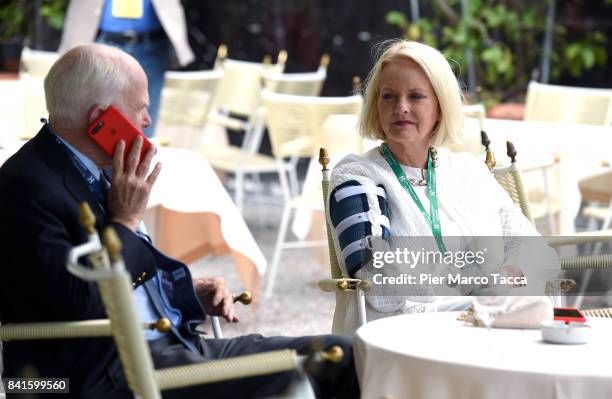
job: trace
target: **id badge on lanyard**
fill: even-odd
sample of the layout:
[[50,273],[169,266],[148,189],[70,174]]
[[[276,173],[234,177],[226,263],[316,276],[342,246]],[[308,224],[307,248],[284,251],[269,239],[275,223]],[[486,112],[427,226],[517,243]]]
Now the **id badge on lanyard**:
[[143,4],[144,0],[112,0],[112,13],[113,17],[117,18],[138,19],[142,18],[143,14]]

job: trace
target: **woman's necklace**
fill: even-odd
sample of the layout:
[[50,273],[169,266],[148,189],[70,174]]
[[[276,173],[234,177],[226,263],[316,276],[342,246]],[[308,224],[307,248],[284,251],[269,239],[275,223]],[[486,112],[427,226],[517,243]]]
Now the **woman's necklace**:
[[419,168],[421,175],[421,179],[413,178],[408,178],[409,181],[412,186],[427,186],[427,179],[426,181],[425,171],[426,169]]

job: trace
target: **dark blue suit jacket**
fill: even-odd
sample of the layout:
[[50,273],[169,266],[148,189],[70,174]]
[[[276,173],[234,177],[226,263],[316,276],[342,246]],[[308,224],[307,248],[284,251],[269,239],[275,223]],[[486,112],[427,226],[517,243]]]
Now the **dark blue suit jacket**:
[[[86,241],[86,234],[79,222],[78,208],[81,201],[87,201],[96,215],[98,231],[110,222],[98,206],[97,199],[64,150],[55,141],[47,125],[0,168],[0,254],[0,321],[4,324],[23,322],[80,320],[102,318],[106,317],[100,294],[95,284],[83,281],[71,275],[65,265],[69,248]],[[70,391],[75,396],[83,396],[105,374],[117,378],[119,371],[116,349],[110,338],[16,341],[4,343],[4,377],[19,376],[30,365],[40,377],[57,377],[70,378]],[[122,242],[122,252],[126,265],[136,285],[142,284],[135,279],[146,272],[145,282],[161,269],[164,289],[173,306],[181,310],[184,320],[179,331],[174,331],[181,339],[198,344],[197,335],[193,328],[206,316],[194,292],[189,272],[185,265],[165,256],[123,225],[113,224]]]

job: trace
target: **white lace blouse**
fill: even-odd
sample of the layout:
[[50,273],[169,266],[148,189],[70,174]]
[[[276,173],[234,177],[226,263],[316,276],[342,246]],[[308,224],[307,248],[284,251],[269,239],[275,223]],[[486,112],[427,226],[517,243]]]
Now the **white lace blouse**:
[[[449,245],[456,249],[488,247],[488,254],[485,265],[462,269],[463,273],[477,275],[488,274],[506,265],[517,265],[524,271],[528,270],[534,248],[525,248],[529,245],[539,245],[538,252],[549,258],[549,262],[558,264],[556,253],[544,243],[516,239],[521,236],[539,236],[536,230],[493,177],[482,161],[467,153],[454,153],[441,147],[438,151],[438,166],[436,170],[437,193],[443,237],[457,236]],[[398,237],[415,237],[432,236],[431,229],[410,196],[399,183],[395,175],[377,148],[362,155],[350,155],[341,160],[333,170],[330,183],[330,193],[336,186],[353,179],[364,185],[383,185],[388,199],[390,217],[391,235]],[[441,298],[425,287],[409,292],[403,286],[385,285],[385,293],[374,290],[366,295],[366,307],[368,320],[405,312],[410,313],[437,310],[457,310],[472,302],[466,297]],[[357,328],[357,308],[353,296],[337,296],[336,313],[334,317],[334,332],[351,333]],[[375,268],[370,261],[355,273],[357,277],[372,281],[374,274],[398,275],[406,265],[386,265],[382,268]],[[429,204],[424,187],[416,186],[416,191],[425,209],[429,210]],[[346,272],[337,236],[333,233],[339,262]],[[403,167],[410,177],[419,177],[420,171],[415,168]],[[378,208],[378,202],[374,194],[366,194],[370,205]],[[504,237],[493,241],[487,237]],[[461,292],[467,296],[471,292]]]

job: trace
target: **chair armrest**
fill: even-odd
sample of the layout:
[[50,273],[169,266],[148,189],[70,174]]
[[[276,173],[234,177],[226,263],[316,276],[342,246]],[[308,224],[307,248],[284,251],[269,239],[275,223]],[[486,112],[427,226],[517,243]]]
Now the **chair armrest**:
[[585,256],[570,258],[565,258],[560,261],[561,265],[561,269],[565,271],[571,271],[589,269],[601,269],[612,268],[612,255],[592,255],[590,256]]
[[612,230],[599,230],[601,231],[583,232],[577,233],[569,235],[556,237],[548,237],[548,244],[552,247],[556,247],[570,245],[592,243],[610,241],[612,241]]
[[252,296],[251,292],[247,291],[245,291],[237,295],[232,295],[234,303],[239,302],[243,304],[243,305],[247,305],[251,304],[252,300]]
[[582,213],[583,216],[588,218],[592,218],[598,220],[604,220],[610,215],[611,209],[607,207],[598,207],[588,206],[583,208]]
[[23,340],[71,338],[94,337],[111,336],[111,331],[110,320],[106,319],[99,319],[97,320],[63,322],[25,323],[19,323],[4,325],[0,326],[0,341]]
[[281,350],[231,358],[202,363],[163,369],[155,370],[155,378],[160,389],[171,389],[199,384],[203,384],[247,377],[258,376],[297,369],[298,365],[297,353],[293,350]]
[[586,316],[591,317],[597,317],[612,318],[612,308],[599,308],[597,309],[590,309],[582,310],[582,311]]
[[217,124],[233,130],[247,130],[248,125],[247,122],[243,121],[239,119],[230,117],[222,114],[218,112],[211,112],[208,117],[208,122]]
[[339,279],[328,279],[320,280],[318,284],[320,289],[325,292],[340,292],[353,291],[358,288],[364,291],[368,291],[371,287],[371,283],[366,280],[346,278],[341,278]]
[[[112,335],[111,328],[111,323],[109,319],[94,319],[92,320],[78,321],[56,322],[16,323],[14,324],[0,325],[0,341],[23,340],[50,339],[81,338],[90,337],[106,337]],[[143,329],[156,330],[167,333],[170,329],[170,321],[164,317],[155,322],[143,323]]]

